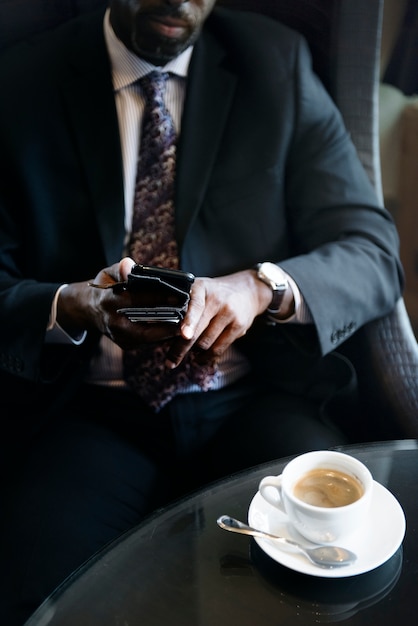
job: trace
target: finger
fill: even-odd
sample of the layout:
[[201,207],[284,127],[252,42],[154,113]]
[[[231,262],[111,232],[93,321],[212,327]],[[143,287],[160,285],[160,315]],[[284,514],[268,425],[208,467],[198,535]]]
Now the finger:
[[166,360],[165,364],[168,369],[173,369],[179,365],[185,357],[192,347],[194,342],[188,340],[187,342],[180,338],[173,341],[167,354]]
[[131,258],[129,257],[125,257],[119,262],[119,266],[120,280],[122,281],[126,281],[128,276],[131,272],[133,265],[135,265],[135,261]]
[[202,325],[202,316],[205,312],[206,296],[206,291],[204,283],[199,279],[197,279],[194,284],[191,291],[191,298],[183,321],[181,325],[181,334],[185,340],[189,341],[194,337],[199,325]]

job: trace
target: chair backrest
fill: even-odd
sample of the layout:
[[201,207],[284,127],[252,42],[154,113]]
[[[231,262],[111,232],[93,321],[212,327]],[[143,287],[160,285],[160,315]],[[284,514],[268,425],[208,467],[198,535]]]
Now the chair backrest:
[[107,0],[0,0],[0,51],[25,37],[50,29],[65,21],[83,13],[107,4]]
[[[308,41],[312,54],[314,67],[342,114],[362,162],[381,200],[383,196],[382,189],[379,144],[379,101],[380,49],[384,0],[217,0],[217,6],[263,13],[288,25],[302,33]],[[392,313],[368,324],[357,332],[354,337],[346,342],[344,349],[355,365],[359,381],[361,404],[363,411],[361,418],[367,422],[352,436],[365,438],[418,437],[418,347],[403,300],[401,299]]]

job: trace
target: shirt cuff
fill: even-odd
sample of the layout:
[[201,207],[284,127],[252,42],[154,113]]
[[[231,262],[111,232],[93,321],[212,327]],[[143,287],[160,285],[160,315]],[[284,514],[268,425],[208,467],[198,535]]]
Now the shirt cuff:
[[45,341],[48,343],[71,343],[75,345],[79,345],[83,343],[87,335],[87,331],[83,331],[76,336],[72,336],[62,328],[56,320],[57,312],[57,304],[59,295],[63,289],[69,285],[67,284],[63,284],[58,289],[55,294],[51,307],[49,320],[46,331]]
[[284,319],[280,319],[273,315],[268,316],[269,321],[279,324],[289,323],[304,324],[314,323],[310,312],[298,287],[294,280],[284,271],[290,287],[292,291],[294,300],[294,312],[288,317]]

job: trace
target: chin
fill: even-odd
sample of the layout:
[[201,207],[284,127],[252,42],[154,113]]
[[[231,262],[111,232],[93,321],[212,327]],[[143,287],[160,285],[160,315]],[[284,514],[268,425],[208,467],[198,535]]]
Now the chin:
[[165,46],[163,45],[153,48],[135,46],[134,51],[141,58],[155,65],[160,66],[164,65],[179,55],[187,48],[189,44],[182,45],[178,44],[177,46]]
[[178,56],[191,45],[196,41],[197,33],[190,34],[182,39],[162,38],[163,37],[156,38],[140,32],[139,29],[132,34],[131,49],[135,54],[147,61],[155,65],[164,65]]

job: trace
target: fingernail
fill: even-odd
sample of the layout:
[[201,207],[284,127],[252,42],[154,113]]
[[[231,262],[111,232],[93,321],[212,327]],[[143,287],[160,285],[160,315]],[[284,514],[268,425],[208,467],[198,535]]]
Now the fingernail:
[[194,332],[191,326],[184,326],[182,329],[182,333],[183,337],[187,339],[191,339],[193,336]]

